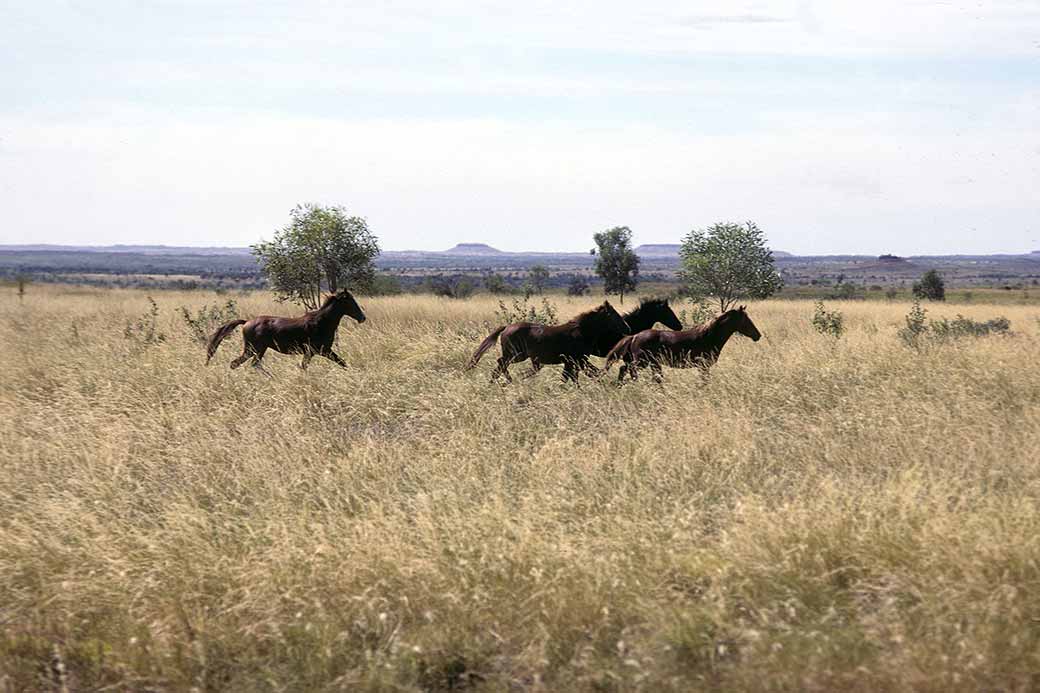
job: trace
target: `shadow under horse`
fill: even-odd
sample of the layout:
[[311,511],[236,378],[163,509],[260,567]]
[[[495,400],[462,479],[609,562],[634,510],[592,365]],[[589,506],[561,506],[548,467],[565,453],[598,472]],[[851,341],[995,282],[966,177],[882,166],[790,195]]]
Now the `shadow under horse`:
[[629,326],[607,300],[595,309],[582,313],[565,323],[553,326],[522,322],[505,325],[496,329],[482,342],[467,365],[466,370],[473,369],[484,354],[501,338],[501,355],[491,377],[492,382],[503,374],[508,382],[513,381],[508,370],[509,365],[531,359],[532,369],[525,377],[536,374],[544,365],[563,363],[563,379],[577,381],[579,370],[593,369],[587,358],[593,354],[606,354],[618,340],[631,333]]
[[608,355],[604,370],[609,369],[617,360],[623,360],[617,383],[622,384],[626,372],[634,380],[640,367],[648,366],[652,369],[655,381],[661,382],[663,365],[678,368],[698,367],[706,372],[718,359],[723,348],[734,333],[740,333],[756,342],[761,338],[761,334],[746,312],[746,305],[724,312],[710,323],[679,331],[645,330],[621,339]]
[[219,327],[207,341],[207,366],[222,341],[239,325],[244,325],[243,330],[244,347],[242,355],[233,360],[230,365],[233,370],[251,358],[253,367],[265,372],[261,360],[268,348],[284,354],[302,354],[301,368],[306,369],[313,355],[322,356],[345,368],[345,362],[332,348],[340,321],[345,314],[362,324],[367,318],[351,293],[345,289],[327,297],[318,309],[310,311],[299,317],[260,316],[247,320],[232,320]]

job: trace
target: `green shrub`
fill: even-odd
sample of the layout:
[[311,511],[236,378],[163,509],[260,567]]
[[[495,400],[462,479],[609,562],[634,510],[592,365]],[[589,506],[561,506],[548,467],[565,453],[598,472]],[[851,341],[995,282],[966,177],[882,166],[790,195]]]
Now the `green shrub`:
[[1010,321],[1002,316],[983,322],[976,321],[958,314],[952,321],[945,318],[931,322],[930,328],[935,338],[941,340],[952,339],[969,336],[980,337],[992,334],[1007,334],[1010,330]]
[[900,338],[909,346],[916,348],[920,347],[926,338],[938,343],[965,337],[982,337],[994,334],[1010,334],[1010,322],[1006,317],[1000,316],[984,322],[976,321],[959,314],[953,319],[941,318],[937,320],[926,321],[926,312],[920,305],[919,301],[915,300],[910,311],[906,317],[906,327],[899,331]]
[[512,305],[508,305],[503,301],[499,299],[499,308],[496,312],[496,323],[501,324],[510,324],[518,322],[527,322],[552,325],[558,321],[558,314],[555,306],[545,298],[541,298],[541,305],[537,306],[531,303],[529,295],[512,299]]
[[843,320],[843,314],[839,311],[827,311],[821,301],[815,302],[815,310],[812,320],[812,324],[815,330],[821,334],[830,335],[836,338],[840,338],[845,331]]
[[228,299],[223,306],[215,305],[203,305],[194,316],[186,306],[179,307],[178,311],[186,325],[193,340],[200,343],[205,343],[208,339],[210,334],[220,325],[238,318],[238,307],[234,299]]
[[926,316],[926,310],[922,308],[918,300],[914,300],[910,311],[905,317],[906,327],[900,330],[898,334],[905,344],[911,347],[917,348],[920,344],[921,339],[927,331]]
[[124,332],[124,337],[142,346],[154,345],[166,341],[166,335],[157,329],[157,320],[159,313],[158,306],[152,297],[148,295],[147,299],[150,305],[149,310],[136,320],[127,322]]
[[683,325],[697,325],[706,324],[712,321],[716,316],[711,304],[708,303],[706,299],[691,299],[689,308],[683,307],[678,311],[677,316]]

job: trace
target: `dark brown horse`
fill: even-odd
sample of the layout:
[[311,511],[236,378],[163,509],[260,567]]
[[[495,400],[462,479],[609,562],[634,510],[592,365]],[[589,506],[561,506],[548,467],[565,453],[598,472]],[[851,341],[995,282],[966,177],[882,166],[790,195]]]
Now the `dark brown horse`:
[[631,333],[625,321],[607,300],[595,309],[582,313],[566,323],[554,326],[548,326],[527,322],[514,323],[500,327],[493,332],[481,343],[467,366],[467,370],[474,367],[485,352],[491,348],[501,336],[502,352],[492,376],[492,382],[500,375],[505,375],[507,381],[512,382],[508,369],[510,365],[530,359],[532,363],[532,371],[527,375],[532,375],[547,364],[564,364],[563,376],[565,380],[577,381],[578,369],[592,368],[587,359],[589,355],[609,352],[608,342],[615,344],[622,337]]
[[367,318],[350,292],[344,289],[327,297],[321,307],[296,318],[269,316],[259,316],[249,320],[233,320],[219,327],[210,338],[207,345],[207,365],[222,341],[239,325],[243,325],[244,349],[242,355],[231,362],[230,368],[236,368],[252,357],[252,366],[263,371],[261,360],[269,347],[284,354],[303,354],[301,368],[305,369],[315,354],[325,357],[342,367],[347,365],[332,349],[337,329],[344,314],[362,324]]
[[[622,316],[630,328],[633,335],[646,329],[651,329],[658,321],[672,330],[682,330],[682,324],[670,307],[667,299],[656,298],[642,300],[638,307]],[[599,356],[606,356],[613,344],[606,352],[595,354]]]
[[734,333],[738,332],[758,342],[762,335],[747,314],[745,305],[716,317],[711,323],[679,331],[645,330],[620,340],[608,355],[604,370],[609,369],[616,360],[624,360],[617,382],[622,382],[626,372],[635,380],[638,368],[648,365],[652,368],[655,381],[661,381],[663,365],[679,368],[699,367],[706,371],[716,362],[724,346]]

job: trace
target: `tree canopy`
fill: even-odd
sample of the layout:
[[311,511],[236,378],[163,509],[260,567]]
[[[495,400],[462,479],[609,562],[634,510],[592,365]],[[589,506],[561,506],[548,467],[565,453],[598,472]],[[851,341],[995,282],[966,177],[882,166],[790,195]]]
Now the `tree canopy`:
[[940,273],[934,269],[926,271],[919,281],[913,284],[912,291],[915,297],[927,299],[933,301],[945,301],[945,283]]
[[749,221],[743,224],[724,222],[715,224],[705,229],[691,231],[683,240],[680,250],[681,267],[680,276],[690,294],[697,298],[711,297],[717,300],[722,312],[742,299],[764,299],[782,288],[782,281],[775,268],[772,253],[767,246],[764,234],[754,222]]
[[609,294],[618,294],[622,304],[626,292],[634,291],[638,283],[640,258],[633,250],[631,244],[632,230],[622,225],[593,235],[596,247],[590,251],[595,256],[595,273],[604,279],[604,293]]
[[292,300],[311,310],[320,306],[322,289],[334,292],[344,288],[363,290],[369,286],[375,275],[374,260],[379,253],[378,243],[362,217],[349,216],[344,208],[337,206],[327,207],[314,204],[299,205],[290,212],[290,224],[275,232],[272,241],[261,241],[251,247],[272,289],[281,300]]

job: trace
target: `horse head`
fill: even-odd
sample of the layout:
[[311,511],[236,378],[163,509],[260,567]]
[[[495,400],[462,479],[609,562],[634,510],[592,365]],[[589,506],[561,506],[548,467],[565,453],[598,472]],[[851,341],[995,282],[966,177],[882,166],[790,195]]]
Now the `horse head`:
[[683,330],[683,325],[671,308],[667,298],[663,299],[651,299],[644,304],[649,306],[656,321],[663,324],[671,330]]
[[592,312],[599,315],[602,320],[602,327],[603,331],[611,331],[619,334],[622,336],[631,334],[631,328],[625,320],[614,308],[607,300],[602,305],[598,307]]
[[354,297],[348,290],[343,289],[334,295],[334,299],[338,308],[346,315],[356,320],[359,324],[365,322],[366,318],[364,313]]
[[728,312],[733,314],[736,321],[735,330],[757,342],[763,336],[747,314],[745,305],[741,305],[736,309]]

